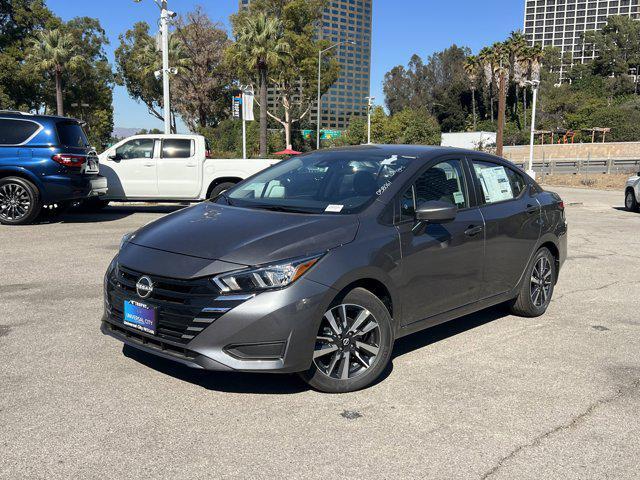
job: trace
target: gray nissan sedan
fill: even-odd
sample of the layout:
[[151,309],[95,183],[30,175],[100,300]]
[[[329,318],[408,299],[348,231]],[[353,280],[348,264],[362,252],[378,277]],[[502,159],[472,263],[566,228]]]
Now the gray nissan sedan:
[[126,236],[105,275],[102,332],[138,349],[200,369],[236,371],[299,373],[312,387],[325,392],[349,392],[372,385],[389,364],[395,339],[499,303],[507,303],[514,314],[529,317],[542,316],[550,303],[567,248],[567,227],[563,202],[557,194],[547,192],[510,162],[481,152],[427,147],[373,145],[320,151],[286,160],[248,179],[213,200],[173,213]]

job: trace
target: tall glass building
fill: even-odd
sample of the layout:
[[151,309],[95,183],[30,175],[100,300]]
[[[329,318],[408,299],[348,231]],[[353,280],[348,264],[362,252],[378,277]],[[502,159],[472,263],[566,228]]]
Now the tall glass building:
[[[355,115],[367,115],[367,102],[366,97],[370,95],[371,47],[372,21],[372,0],[329,0],[324,10],[322,20],[318,30],[318,37],[333,44],[349,41],[354,41],[356,45],[345,44],[337,47],[335,56],[341,67],[341,72],[337,81],[322,98],[322,128],[343,130],[348,127],[349,119]],[[247,6],[251,0],[239,0],[239,9]],[[312,120],[314,124],[317,117],[317,111],[314,106]]]
[[567,64],[572,63],[583,63],[596,57],[593,49],[585,48],[582,39],[583,32],[601,29],[606,23],[608,16],[621,15],[637,18],[640,12],[640,0],[525,0],[525,8],[524,31],[526,37],[531,45],[552,46],[560,48]]

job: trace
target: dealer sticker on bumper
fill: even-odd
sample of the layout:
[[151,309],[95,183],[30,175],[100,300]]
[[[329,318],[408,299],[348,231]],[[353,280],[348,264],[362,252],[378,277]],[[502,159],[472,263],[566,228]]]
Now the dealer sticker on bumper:
[[157,320],[156,309],[135,301],[124,301],[124,316],[123,321],[124,325],[137,329],[150,334],[155,334],[156,332]]

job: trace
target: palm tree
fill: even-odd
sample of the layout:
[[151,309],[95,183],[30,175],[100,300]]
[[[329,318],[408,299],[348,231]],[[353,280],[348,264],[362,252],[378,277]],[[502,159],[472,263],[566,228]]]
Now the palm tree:
[[54,30],[44,31],[38,33],[35,39],[31,40],[31,50],[27,57],[27,61],[32,62],[38,68],[42,70],[53,74],[55,79],[56,93],[57,114],[63,117],[64,113],[62,83],[62,74],[66,69],[73,68],[84,62],[84,58],[77,54],[77,46],[75,45],[73,36],[69,33],[63,33],[59,28]]
[[505,43],[509,57],[509,63],[511,67],[510,79],[515,85],[515,93],[516,99],[513,110],[513,115],[517,118],[518,114],[519,96],[519,89],[524,86],[523,70],[526,65],[525,56],[528,49],[528,45],[525,36],[519,31],[513,31]]
[[268,17],[263,11],[239,17],[239,25],[236,25],[236,41],[230,49],[231,62],[242,70],[247,71],[251,74],[257,74],[259,86],[260,130],[260,155],[264,158],[267,154],[267,94],[269,70],[276,66],[283,55],[287,55],[290,50],[288,43],[283,39],[283,25],[280,19]]
[[489,93],[489,99],[491,115],[491,121],[493,122],[495,117],[494,112],[494,91],[495,79],[494,75],[495,65],[495,55],[492,49],[488,47],[484,47],[478,54],[478,58],[484,74],[485,85],[488,89]]
[[477,123],[476,102],[475,95],[479,73],[480,67],[480,59],[476,56],[469,56],[466,60],[464,65],[464,69],[468,79],[471,88],[472,96],[473,119],[474,131],[477,130]]

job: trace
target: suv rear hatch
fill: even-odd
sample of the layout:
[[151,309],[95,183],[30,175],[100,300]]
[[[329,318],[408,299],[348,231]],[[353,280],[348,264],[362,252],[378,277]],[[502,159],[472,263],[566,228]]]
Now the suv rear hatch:
[[99,165],[97,152],[90,147],[86,136],[80,123],[73,120],[64,120],[56,122],[56,129],[59,145],[61,152],[53,157],[55,161],[71,168],[79,168],[78,172],[82,174],[95,175],[99,174]]

